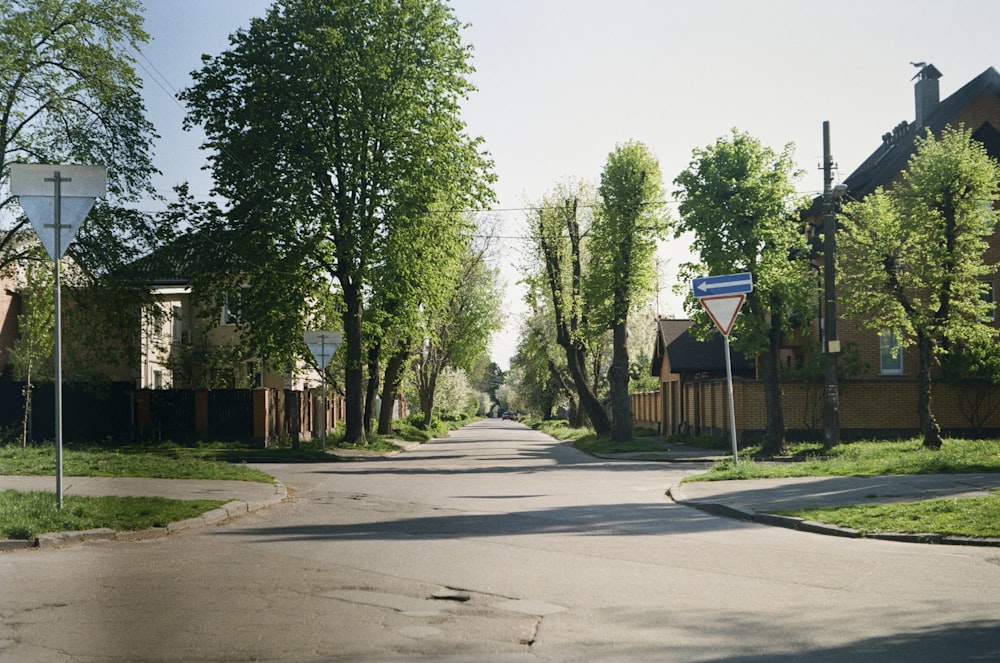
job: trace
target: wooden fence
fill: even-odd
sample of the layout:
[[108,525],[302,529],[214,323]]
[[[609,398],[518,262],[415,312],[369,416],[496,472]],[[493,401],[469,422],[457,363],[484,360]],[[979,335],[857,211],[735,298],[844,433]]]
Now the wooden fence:
[[[323,399],[320,391],[298,391],[278,389],[162,390],[136,389],[132,382],[84,385],[65,384],[63,391],[63,437],[65,441],[97,443],[107,440],[130,442],[143,440],[184,442],[195,440],[241,440],[267,446],[282,440],[317,440],[322,434],[324,419]],[[34,388],[28,437],[33,441],[54,440],[54,384],[42,383]],[[20,437],[24,414],[23,382],[0,380],[0,430],[14,431]],[[332,431],[345,415],[345,405],[342,397],[330,396],[326,399],[325,422],[327,431]],[[399,399],[393,406],[394,419],[406,418],[406,403]]]

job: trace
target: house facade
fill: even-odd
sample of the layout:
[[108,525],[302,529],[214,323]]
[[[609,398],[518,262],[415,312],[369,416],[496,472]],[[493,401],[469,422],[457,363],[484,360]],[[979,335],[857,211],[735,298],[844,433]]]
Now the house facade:
[[[1000,160],[1000,73],[991,67],[943,100],[939,95],[941,73],[932,65],[924,65],[915,78],[915,121],[904,121],[887,131],[875,151],[844,180],[848,195],[859,201],[880,186],[889,186],[900,177],[916,147],[915,140],[929,130],[937,135],[947,126],[965,126],[993,158]],[[917,348],[900,349],[891,331],[875,332],[844,316],[842,307],[838,307],[837,333],[844,355],[851,352],[857,370],[851,377],[840,379],[839,407],[841,434],[846,439],[877,435],[912,435],[920,429],[917,412]],[[650,417],[662,433],[728,434],[728,401],[724,374],[718,375],[720,361],[705,361],[692,365],[694,358],[710,359],[715,353],[708,350],[710,343],[698,344],[684,328],[690,321],[660,320],[652,374],[661,377],[657,406]],[[968,381],[960,385],[935,382],[933,389],[933,411],[943,431],[953,433],[1000,431],[1000,391],[987,382]],[[783,411],[789,438],[819,438],[822,430],[823,385],[821,380],[785,380],[782,385]],[[738,373],[734,356],[734,395],[737,433],[744,440],[762,435],[766,426],[763,387],[749,361]],[[810,327],[786,342],[781,363],[789,367],[802,363],[821,337],[824,323],[821,315]],[[822,198],[817,198],[805,217],[814,236],[821,230]],[[985,260],[992,264],[1000,263],[1000,229],[990,238]],[[988,282],[990,297],[995,302],[996,274]],[[636,410],[643,410],[642,398],[635,398]],[[822,301],[817,299],[817,310],[823,311]],[[995,312],[991,323],[997,324]]]

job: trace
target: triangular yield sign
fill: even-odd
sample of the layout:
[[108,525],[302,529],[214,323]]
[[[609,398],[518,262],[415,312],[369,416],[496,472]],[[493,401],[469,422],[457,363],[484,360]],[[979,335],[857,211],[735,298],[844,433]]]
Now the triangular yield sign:
[[313,356],[321,370],[325,370],[331,358],[341,344],[343,334],[339,331],[308,331],[304,333],[304,338]]
[[73,197],[61,196],[58,252],[56,245],[56,229],[54,225],[54,196],[33,196],[21,195],[18,200],[53,262],[61,259],[72,242],[83,221],[96,201],[93,197]]
[[698,298],[722,335],[728,337],[745,298],[744,293],[734,295],[724,295],[712,297]]

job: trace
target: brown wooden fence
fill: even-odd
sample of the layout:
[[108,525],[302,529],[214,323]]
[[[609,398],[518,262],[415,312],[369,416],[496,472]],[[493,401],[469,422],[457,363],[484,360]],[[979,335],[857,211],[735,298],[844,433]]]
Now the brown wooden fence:
[[[283,440],[300,441],[319,439],[322,435],[324,420],[323,398],[319,391],[301,391],[265,388],[247,390],[139,390],[137,394],[137,422],[141,436],[167,439],[172,436],[178,439],[232,439],[252,441],[263,446],[273,445]],[[343,397],[327,395],[325,412],[326,430],[330,433],[345,416],[345,405]],[[399,400],[394,405],[394,419],[404,418],[406,414],[405,401]]]

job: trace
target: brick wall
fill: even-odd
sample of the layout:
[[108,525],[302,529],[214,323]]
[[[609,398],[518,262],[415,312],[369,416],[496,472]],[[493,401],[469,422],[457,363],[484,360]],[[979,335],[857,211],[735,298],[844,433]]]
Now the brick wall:
[[[916,380],[907,378],[893,380],[883,379],[846,380],[840,384],[840,423],[842,431],[862,436],[870,432],[915,433],[919,428],[917,409],[918,387]],[[1000,389],[986,383],[967,383],[960,385],[932,384],[932,411],[943,430],[957,432],[986,431],[1000,429]],[[782,401],[786,430],[800,438],[811,432],[822,432],[823,385],[783,384]],[[755,381],[735,381],[733,385],[737,431],[742,435],[748,431],[758,432],[766,429],[766,415],[762,383]],[[729,430],[725,380],[708,383],[692,383],[685,386],[685,393],[702,392],[702,402],[706,404],[702,429],[709,434]]]

